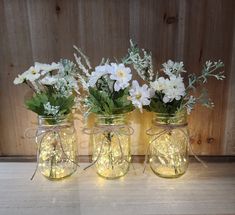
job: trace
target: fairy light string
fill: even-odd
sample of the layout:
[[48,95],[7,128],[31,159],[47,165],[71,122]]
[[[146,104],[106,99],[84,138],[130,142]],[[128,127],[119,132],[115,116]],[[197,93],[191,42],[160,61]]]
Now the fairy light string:
[[[121,158],[116,161],[121,163],[124,161],[131,163],[125,157],[120,139],[120,135],[130,136],[134,133],[134,129],[131,126],[127,125],[97,125],[92,128],[83,128],[83,133],[89,135],[93,136],[93,135],[106,133],[112,133],[115,135],[116,135],[118,141],[117,142],[119,147],[120,155],[121,153]],[[107,137],[105,135],[102,139],[102,140],[100,143],[100,149],[98,154],[96,158],[91,164],[84,168],[84,170],[86,170],[94,165],[98,162],[101,157],[103,150],[104,145],[108,142],[106,142]]]
[[[62,155],[64,155],[66,159],[74,164],[78,167],[80,167],[78,163],[79,162],[76,162],[67,155],[64,149],[61,136],[60,133],[61,129],[68,128],[72,129],[68,132],[66,133],[71,135],[74,134],[75,130],[75,128],[71,127],[71,125],[67,123],[63,123],[65,124],[55,125],[46,125],[40,126],[36,129],[34,128],[30,128],[26,129],[24,136],[27,138],[31,138],[29,139],[35,138],[36,144],[38,148],[37,151],[37,161],[35,169],[33,174],[30,180],[34,180],[32,179],[34,178],[39,166],[39,160],[41,153],[41,147],[45,137],[49,134],[54,134],[52,135],[56,136],[57,142],[59,145],[61,149],[62,153]],[[32,132],[35,134],[31,135],[31,133]]]
[[[154,122],[154,126],[147,130],[146,133],[148,136],[155,137],[149,142],[145,155],[144,165],[143,174],[145,171],[149,158],[149,153],[151,145],[156,141],[158,141],[160,137],[167,133],[171,134],[171,133],[174,129],[178,129],[183,134],[186,139],[187,145],[188,145],[188,149],[198,162],[200,162],[203,166],[207,168],[207,166],[204,161],[201,160],[193,151],[192,147],[190,143],[189,135],[184,131],[184,128],[188,126],[188,123],[178,124],[162,124]],[[155,131],[156,126],[162,130],[158,132]]]

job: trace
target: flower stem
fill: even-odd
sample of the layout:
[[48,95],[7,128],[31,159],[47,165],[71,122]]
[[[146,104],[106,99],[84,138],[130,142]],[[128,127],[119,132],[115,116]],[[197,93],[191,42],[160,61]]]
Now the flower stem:
[[50,173],[49,177],[51,178],[55,178],[56,176],[56,171],[53,171],[54,163],[55,165],[56,151],[55,153],[56,149],[56,146],[54,146],[53,149],[53,155],[51,159],[51,164]]
[[112,167],[112,169],[114,169],[113,160],[112,147],[111,148],[112,140],[112,136],[111,132],[108,132],[106,138],[108,140],[109,148],[109,161]]

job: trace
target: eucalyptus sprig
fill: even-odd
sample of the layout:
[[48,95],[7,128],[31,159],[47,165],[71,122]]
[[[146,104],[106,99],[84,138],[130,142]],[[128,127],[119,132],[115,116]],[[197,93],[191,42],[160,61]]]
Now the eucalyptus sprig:
[[196,85],[199,84],[205,84],[208,80],[209,77],[213,77],[217,79],[218,80],[222,80],[225,78],[224,73],[224,71],[219,71],[218,73],[218,69],[225,67],[223,62],[219,60],[220,61],[216,62],[206,61],[205,66],[204,64],[203,68],[201,72],[201,75],[197,76],[197,75],[193,73],[188,75],[188,88],[187,86],[186,90],[191,90],[191,89],[195,90]]
[[130,41],[130,48],[128,49],[128,53],[122,60],[123,63],[129,65],[133,65],[134,68],[137,72],[140,77],[144,80],[148,82],[152,81],[154,77],[153,69],[152,56],[151,52],[148,53],[148,52],[143,49],[140,50],[136,44],[131,40]]
[[[195,104],[198,103],[208,108],[210,108],[214,107],[214,104],[210,98],[209,99],[208,90],[202,85],[206,84],[209,78],[214,78],[217,80],[224,80],[225,78],[224,71],[222,71],[218,70],[224,67],[224,64],[221,60],[213,62],[209,60],[210,61],[206,61],[205,65],[204,65],[200,75],[197,76],[197,75],[193,73],[188,75],[188,85],[186,88],[186,95],[181,105],[180,109],[187,108],[189,114],[192,111]],[[191,95],[192,91],[194,92],[199,88],[203,88],[200,92],[199,96],[196,97]]]

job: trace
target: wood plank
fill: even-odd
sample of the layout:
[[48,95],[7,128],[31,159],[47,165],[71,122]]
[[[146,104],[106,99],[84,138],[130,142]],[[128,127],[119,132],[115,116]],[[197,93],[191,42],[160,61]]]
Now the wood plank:
[[[27,69],[32,63],[32,53],[30,39],[29,24],[28,26],[27,6],[25,1],[1,1],[0,13],[1,15],[0,24],[2,28],[0,44],[1,48],[0,55],[1,62],[0,69],[0,83],[1,87],[0,100],[0,122],[1,137],[0,141],[1,149],[0,153],[19,154],[23,152],[34,151],[35,149],[34,145],[23,137],[24,131],[27,127],[32,126],[31,121],[35,119],[34,115],[25,109],[23,102],[25,97],[30,90],[24,86],[19,88],[13,85],[13,81],[17,74]],[[17,15],[22,12],[21,16]]]
[[[230,58],[227,58],[223,53],[231,54],[232,48],[231,44],[233,32],[234,10],[234,1],[192,1],[191,4],[188,0],[187,5],[187,17],[188,17],[186,29],[185,54],[184,58],[188,71],[198,74],[201,70],[201,64],[209,59],[221,59],[225,64],[225,75],[229,77],[230,71]],[[202,107],[198,107],[191,116],[189,121],[191,132],[195,139],[193,146],[194,152],[202,154],[219,154],[223,153],[223,145],[224,129],[227,98],[227,88],[229,79],[222,82],[214,81],[209,81],[207,86],[211,97],[215,104],[215,108],[212,110]],[[223,14],[220,19],[216,14]],[[225,35],[225,31],[230,33]]]
[[224,139],[224,154],[235,154],[235,108],[235,84],[234,86],[235,78],[235,24],[234,22],[234,26],[233,31],[234,29],[233,37],[233,41],[232,48],[233,46],[231,57],[231,71],[228,78],[229,79],[228,84],[229,87],[228,92],[227,110],[226,113],[226,121]]
[[[129,38],[133,38],[140,46],[152,51],[154,63],[156,70],[166,59],[184,60],[188,71],[198,73],[202,62],[208,59],[221,59],[226,63],[225,73],[228,78],[225,82],[217,82],[211,81],[208,86],[212,98],[216,105],[214,110],[208,110],[199,107],[189,118],[193,147],[196,154],[209,155],[233,154],[233,143],[235,142],[234,121],[232,117],[234,110],[233,82],[234,66],[232,55],[234,36],[235,1],[231,0],[137,0],[116,0],[87,1],[81,0],[59,1],[55,0],[47,1],[16,0],[14,1],[0,0],[0,110],[0,129],[1,133],[0,146],[0,155],[35,155],[35,147],[33,141],[24,138],[23,134],[26,128],[36,126],[36,115],[25,109],[23,102],[29,91],[26,87],[17,87],[12,84],[15,76],[28,68],[35,61],[48,62],[57,61],[62,57],[72,59],[72,45],[75,44],[81,47],[90,58],[92,64],[95,65],[100,62],[101,57],[122,57],[128,48]],[[142,116],[138,111],[131,113],[130,120],[131,124],[135,130],[135,134],[132,138],[132,155],[144,155],[148,139],[145,132],[151,125],[153,114],[145,112]],[[82,122],[76,121],[79,153],[83,155],[91,154],[91,146],[88,136],[82,134]]]
[[124,177],[118,180],[106,180],[97,176],[95,172],[92,168],[85,172],[78,172],[71,177],[65,180],[56,182],[50,181],[38,174],[32,182],[29,179],[36,164],[32,163],[0,163],[0,191],[5,194],[0,196],[0,214],[4,215],[9,214],[13,215],[17,214],[40,214],[44,213],[51,214],[77,214],[81,215],[100,214],[112,214],[116,215],[120,214],[155,215],[159,214],[164,215],[187,215],[208,215],[212,214],[229,215],[235,214],[235,166],[233,163],[229,164],[210,164],[208,168],[205,168],[199,164],[191,164],[187,173],[180,178],[176,179],[168,180],[160,178],[155,175],[148,168],[145,174],[142,173],[143,166],[139,164],[135,164],[135,172],[132,168],[129,173]]

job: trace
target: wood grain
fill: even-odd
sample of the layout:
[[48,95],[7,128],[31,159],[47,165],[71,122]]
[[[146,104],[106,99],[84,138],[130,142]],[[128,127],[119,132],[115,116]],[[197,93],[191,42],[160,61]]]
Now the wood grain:
[[[209,215],[213,214],[226,215],[231,215],[235,214],[235,163],[211,164],[206,168],[199,164],[191,164],[186,174],[180,178],[168,180],[160,178],[153,174],[150,169],[147,169],[145,174],[142,173],[143,165],[135,164],[135,172],[132,168],[125,177],[118,180],[106,180],[97,176],[94,169],[90,169],[85,172],[79,171],[69,178],[57,182],[49,181],[38,173],[32,182],[29,179],[35,167],[35,163],[0,163],[0,190],[5,195],[0,195],[0,215],[7,215],[9,214],[14,215],[22,214],[27,215],[32,214],[36,215],[47,214],[69,214],[88,215],[99,214],[128,215],[132,214],[141,215]],[[81,166],[86,166],[86,163]]]
[[231,71],[229,75],[229,80],[228,99],[226,115],[226,123],[224,139],[224,150],[223,150],[225,154],[235,154],[235,140],[234,142],[235,136],[235,84],[234,86],[235,78],[235,22],[234,25],[234,29],[233,27],[234,32],[233,37],[233,51],[231,57]]
[[[233,92],[234,62],[235,49],[233,45],[235,32],[235,1],[231,0],[127,0],[101,0],[97,1],[91,0],[71,0],[67,1],[57,0],[41,0],[37,1],[27,0],[0,0],[0,131],[1,135],[0,142],[0,155],[35,155],[35,147],[33,141],[24,138],[24,132],[26,128],[36,126],[36,116],[24,108],[24,99],[29,93],[28,87],[14,86],[12,82],[17,74],[23,72],[32,65],[34,61],[45,62],[58,61],[61,57],[73,59],[73,52],[72,45],[75,44],[83,49],[90,58],[93,65],[97,65],[102,57],[115,57],[119,58],[124,56],[129,45],[129,38],[133,38],[140,46],[152,51],[155,70],[167,59],[184,60],[188,72],[199,73],[202,63],[209,59],[217,60],[221,58],[225,63],[225,74],[228,78],[223,82],[209,81],[208,86],[211,97],[216,105],[213,111],[198,107],[189,118],[193,149],[197,154],[208,155],[234,154],[233,150],[235,139],[234,130],[235,122],[232,116],[235,110],[234,101],[235,96]],[[144,155],[148,138],[144,132],[151,124],[152,114],[133,112],[130,117],[131,124],[135,130],[135,134],[132,138],[132,153],[136,155]],[[78,134],[78,143],[79,153],[83,155],[91,154],[91,146],[89,142],[89,137],[82,134],[81,129],[83,125],[81,121],[77,121],[76,126]]]

